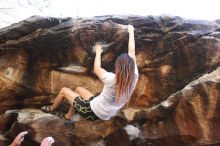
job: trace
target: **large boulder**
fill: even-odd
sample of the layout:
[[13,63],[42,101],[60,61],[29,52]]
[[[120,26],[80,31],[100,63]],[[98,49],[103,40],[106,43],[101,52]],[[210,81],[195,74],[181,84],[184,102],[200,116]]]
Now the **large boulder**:
[[[118,55],[127,51],[128,35],[126,29],[126,24],[132,24],[135,28],[136,54],[139,73],[139,81],[130,101],[120,115],[116,118],[119,124],[115,124],[114,118],[109,121],[101,121],[91,122],[83,120],[77,123],[81,131],[78,136],[76,129],[72,130],[63,128],[61,119],[54,117],[50,119],[42,115],[37,119],[19,121],[19,115],[7,116],[4,114],[0,117],[0,128],[1,134],[13,133],[14,135],[7,134],[11,139],[19,132],[24,129],[16,129],[16,127],[32,127],[35,131],[33,135],[29,138],[32,145],[39,144],[40,140],[46,135],[37,127],[32,126],[41,123],[56,123],[59,129],[64,129],[63,133],[74,131],[75,135],[67,134],[65,138],[74,140],[69,142],[75,145],[90,145],[94,144],[117,145],[165,145],[169,146],[182,145],[204,145],[219,144],[219,109],[219,82],[220,50],[220,27],[219,20],[213,21],[187,20],[179,17],[163,16],[104,16],[74,19],[70,18],[46,18],[38,16],[34,16],[23,21],[0,30],[0,113],[3,113],[7,110],[21,108],[38,108],[43,105],[51,103],[53,99],[63,86],[73,89],[79,86],[83,86],[95,94],[99,92],[102,88],[102,84],[94,74],[92,70],[95,55],[93,49],[95,42],[100,42],[109,46],[105,49],[102,56],[102,67],[109,71],[114,71],[114,63]],[[134,124],[141,129],[141,135],[137,139],[130,141],[124,127],[127,123]],[[47,127],[42,124],[44,130],[50,133],[51,126]],[[69,145],[61,140],[58,140],[58,144]],[[93,131],[89,131],[90,127],[95,127]],[[36,139],[37,134],[42,136]],[[53,135],[58,139],[60,136]],[[120,136],[124,137],[122,139],[118,138]],[[86,143],[82,142],[87,139]],[[85,138],[83,134],[87,134]]]
[[137,55],[137,61],[140,77],[137,87],[133,95],[130,105],[149,107],[159,103],[164,100],[170,95],[183,88],[186,84],[195,79],[202,74],[218,66],[220,61],[219,48],[219,31],[220,25],[214,21],[206,21],[186,20],[179,17],[160,16],[156,17],[128,16],[104,16],[100,17],[74,19],[66,18],[51,18],[33,17],[0,30],[0,93],[1,101],[0,108],[2,112],[13,107],[23,107],[38,106],[49,102],[49,96],[55,94],[64,86],[74,88],[77,86],[83,86],[95,93],[100,91],[102,85],[92,72],[94,57],[93,47],[95,42],[100,41],[106,44],[110,44],[103,55],[102,61],[103,67],[109,71],[114,71],[114,63],[117,56],[121,53],[127,51],[128,36],[125,25],[130,24],[134,25]]

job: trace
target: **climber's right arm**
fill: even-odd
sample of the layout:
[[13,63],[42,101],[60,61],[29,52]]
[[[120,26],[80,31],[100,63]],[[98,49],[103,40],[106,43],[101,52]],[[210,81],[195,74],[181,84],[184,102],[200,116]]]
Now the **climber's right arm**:
[[128,50],[128,52],[129,56],[133,58],[136,64],[135,50],[135,46],[134,31],[134,27],[132,25],[128,25],[127,28],[127,30],[129,34]]

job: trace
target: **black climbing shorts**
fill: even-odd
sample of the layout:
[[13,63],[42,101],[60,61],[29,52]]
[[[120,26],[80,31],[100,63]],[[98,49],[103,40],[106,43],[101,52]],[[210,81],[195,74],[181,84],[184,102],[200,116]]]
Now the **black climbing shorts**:
[[83,99],[81,96],[76,96],[78,97],[75,97],[73,104],[74,110],[77,114],[78,113],[84,118],[88,120],[93,120],[91,121],[99,119],[94,113],[91,108],[90,103],[90,101],[94,99],[94,96],[93,96],[88,100]]

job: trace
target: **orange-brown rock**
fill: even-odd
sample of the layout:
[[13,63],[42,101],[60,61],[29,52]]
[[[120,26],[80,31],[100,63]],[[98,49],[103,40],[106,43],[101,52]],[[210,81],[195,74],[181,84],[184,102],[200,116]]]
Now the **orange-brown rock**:
[[145,110],[129,109],[124,109],[125,116],[131,121],[133,120],[138,121],[142,119],[146,121],[142,127],[143,128],[143,132],[142,136],[144,137],[145,141],[146,142],[141,144],[148,144],[149,139],[155,140],[150,142],[156,144],[161,141],[171,141],[162,144],[166,146],[171,145],[177,145],[182,143],[184,145],[189,145],[195,143],[198,145],[220,144],[220,137],[219,133],[220,127],[219,125],[220,117],[220,67],[216,69],[216,70],[209,74],[207,74],[194,81],[190,83],[185,87],[181,90],[174,94],[170,96],[164,101],[156,106]]
[[[204,145],[219,144],[219,106],[219,73],[220,59],[220,25],[219,20],[213,21],[187,20],[179,17],[163,16],[104,16],[89,18],[81,18],[77,19],[67,18],[47,18],[35,16],[18,23],[0,30],[0,113],[4,113],[7,110],[21,108],[37,108],[50,102],[63,86],[68,87],[73,89],[78,86],[85,87],[95,94],[102,89],[102,84],[92,72],[94,59],[93,47],[95,42],[100,41],[104,44],[109,44],[102,56],[102,67],[109,71],[114,71],[114,63],[117,56],[122,53],[127,51],[128,35],[126,31],[126,24],[134,24],[135,30],[136,52],[138,68],[140,74],[138,83],[130,102],[124,111],[124,116],[127,123],[137,122],[141,130],[141,134],[140,138],[125,144],[130,145],[149,145],[153,146],[162,145],[173,146],[178,145]],[[114,129],[103,136],[102,131],[98,127],[104,123],[100,122],[88,122],[80,121],[82,132],[95,137],[92,141],[101,135],[104,140],[106,145],[114,145],[111,140],[120,141],[116,138],[121,134],[125,138],[121,140],[127,141],[128,137],[121,127],[117,131],[114,125],[106,125],[106,128]],[[7,121],[14,121],[0,116],[0,126],[4,124],[6,128],[0,127],[1,134],[3,134],[11,128],[11,131],[16,131],[10,123],[7,126]],[[73,138],[78,145],[82,143],[83,135]],[[95,127],[94,131],[85,132],[89,126]],[[33,141],[34,135],[30,137],[33,143],[39,143],[40,139]],[[24,125],[30,126],[30,123],[24,123]],[[38,120],[32,120],[36,124]],[[59,119],[53,120],[58,123]],[[41,133],[38,130],[36,134]],[[12,119],[16,119],[15,115]],[[107,121],[105,124],[112,121]]]
[[102,16],[102,17],[71,19],[33,17],[14,25],[5,28],[0,31],[0,93],[1,101],[0,108],[2,112],[7,109],[18,107],[35,107],[49,102],[48,97],[55,94],[60,90],[62,86],[73,88],[77,86],[83,86],[95,93],[101,90],[101,85],[92,72],[94,58],[94,54],[92,48],[95,42],[100,41],[107,44],[112,43],[106,50],[103,55],[103,67],[110,71],[114,71],[114,61],[119,54],[127,51],[127,44],[128,36],[124,25],[130,24],[134,25],[137,55],[137,61],[140,74],[140,78],[137,87],[130,103],[130,105],[149,107],[159,103],[164,100],[170,95],[183,88],[186,84],[195,79],[202,74],[218,66],[220,61],[219,48],[219,24],[214,21],[206,21],[186,20],[179,17],[159,16],[157,17],[125,16]]
[[[93,121],[83,120],[77,121],[72,125],[65,125],[64,120],[63,120],[56,116],[49,114],[42,113],[40,110],[28,109],[24,109],[22,110],[15,110],[7,111],[1,119],[1,121],[4,121],[4,125],[2,124],[5,128],[8,124],[8,129],[4,131],[4,138],[8,139],[7,144],[8,142],[8,146],[16,136],[22,131],[28,131],[28,135],[25,137],[24,146],[30,145],[34,146],[39,144],[44,137],[50,136],[54,137],[55,141],[54,146],[58,146],[63,145],[67,146],[84,145],[88,145],[96,142],[96,143],[105,138],[109,135],[115,132],[124,127],[126,123],[123,119],[118,118],[114,118],[110,120],[106,121],[97,120]],[[4,141],[0,136],[0,142]],[[6,121],[9,122],[6,125]]]

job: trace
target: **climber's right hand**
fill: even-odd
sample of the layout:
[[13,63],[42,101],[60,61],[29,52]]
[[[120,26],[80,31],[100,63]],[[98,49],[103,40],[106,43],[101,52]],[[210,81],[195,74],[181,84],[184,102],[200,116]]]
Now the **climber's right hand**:
[[128,33],[133,33],[134,31],[134,27],[132,25],[128,25],[127,28]]

